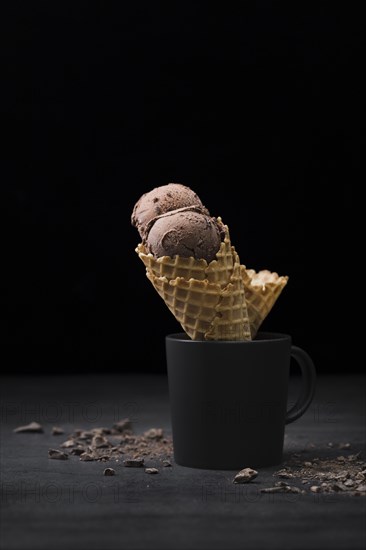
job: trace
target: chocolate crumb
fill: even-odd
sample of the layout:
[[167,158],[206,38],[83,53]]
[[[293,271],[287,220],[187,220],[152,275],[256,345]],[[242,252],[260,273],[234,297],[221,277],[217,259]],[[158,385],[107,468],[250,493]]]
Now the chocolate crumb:
[[106,455],[103,455],[97,458],[97,460],[101,462],[105,462],[110,460],[110,456]]
[[355,483],[353,480],[349,479],[347,479],[344,483],[345,486],[348,487],[352,487],[356,484]]
[[79,446],[71,449],[70,454],[79,456],[85,452],[85,448],[81,446]]
[[160,471],[156,468],[152,467],[148,468],[145,468],[145,473],[150,474],[158,474],[159,472]]
[[80,456],[80,461],[92,461],[96,460],[96,457],[93,455],[89,453],[83,452]]
[[163,462],[163,466],[166,467],[171,467],[172,465],[170,461],[166,459],[165,459],[161,462]]
[[156,428],[152,428],[150,429],[144,433],[144,436],[149,439],[157,440],[161,440],[163,437],[163,431],[161,428],[157,429]]
[[66,460],[68,459],[68,455],[65,453],[61,451],[53,449],[49,449],[48,452],[48,457],[51,459],[62,460]]
[[91,442],[91,446],[95,448],[105,448],[111,446],[111,445],[107,438],[101,435],[94,435]]
[[88,440],[90,441],[93,437],[94,436],[93,432],[89,431],[82,431],[78,437],[78,439],[83,440]]
[[114,476],[115,474],[115,470],[112,468],[107,468],[103,471],[103,475],[106,476]]
[[286,470],[285,468],[274,473],[273,475],[278,477],[286,479],[290,479],[294,477],[292,473],[291,472]]

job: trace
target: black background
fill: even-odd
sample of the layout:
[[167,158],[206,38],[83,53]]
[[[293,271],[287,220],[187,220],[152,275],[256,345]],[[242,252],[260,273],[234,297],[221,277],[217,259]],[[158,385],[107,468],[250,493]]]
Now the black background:
[[133,205],[143,192],[171,181],[191,185],[214,216],[219,214],[230,227],[231,236],[244,264],[257,269],[268,268],[290,276],[289,283],[265,324],[265,329],[290,333],[294,342],[311,352],[319,372],[353,372],[360,369],[355,342],[360,331],[352,316],[362,292],[351,273],[358,269],[353,251],[354,188],[360,166],[360,120],[363,56],[361,50],[361,17],[349,5],[330,2],[306,3],[244,2],[238,7],[196,2],[192,8],[188,3],[79,2],[14,2],[2,20],[3,109],[8,121],[5,156],[10,162],[10,176],[3,179],[5,228],[3,235],[3,367],[10,372],[164,371],[164,336],[180,327],[144,276],[144,267],[133,251],[139,240],[129,221]]

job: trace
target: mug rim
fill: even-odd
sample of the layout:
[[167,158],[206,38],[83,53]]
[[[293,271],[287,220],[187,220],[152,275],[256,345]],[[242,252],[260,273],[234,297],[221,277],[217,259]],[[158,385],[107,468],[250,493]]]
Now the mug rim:
[[283,341],[291,341],[291,336],[287,334],[274,332],[264,331],[258,331],[256,338],[260,335],[260,339],[250,340],[192,340],[185,332],[175,333],[170,334],[166,336],[166,340],[173,341],[186,342],[192,345],[202,344],[209,345],[225,345],[229,344],[244,345],[258,345],[262,343],[276,342]]

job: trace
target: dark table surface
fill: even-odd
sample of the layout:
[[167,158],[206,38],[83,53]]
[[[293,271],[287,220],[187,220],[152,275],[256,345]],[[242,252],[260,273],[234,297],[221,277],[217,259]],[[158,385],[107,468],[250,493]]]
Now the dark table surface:
[[[76,456],[67,461],[49,460],[47,450],[65,439],[50,435],[52,425],[60,425],[68,432],[77,427],[86,428],[109,425],[119,418],[131,417],[137,434],[151,427],[161,427],[170,433],[170,422],[167,383],[165,376],[116,376],[3,377],[1,381],[1,485],[0,545],[2,549],[135,549],[199,549],[241,549],[259,548],[304,549],[309,548],[352,549],[365,548],[365,530],[366,497],[355,497],[348,494],[262,494],[258,489],[274,485],[273,474],[279,467],[261,469],[255,484],[238,486],[231,483],[235,472],[190,469],[173,464],[172,468],[161,468],[159,475],[149,476],[141,469],[128,469],[115,464],[116,477],[105,477],[101,474],[106,465],[99,462],[80,462]],[[335,456],[347,453],[336,448],[338,443],[349,442],[353,453],[365,448],[365,379],[360,377],[328,377],[319,378],[315,400],[303,418],[286,428],[284,459],[296,452],[309,461],[312,457]],[[33,420],[40,421],[46,431],[42,434],[14,434],[12,428]],[[291,384],[290,397],[296,393],[297,378]]]

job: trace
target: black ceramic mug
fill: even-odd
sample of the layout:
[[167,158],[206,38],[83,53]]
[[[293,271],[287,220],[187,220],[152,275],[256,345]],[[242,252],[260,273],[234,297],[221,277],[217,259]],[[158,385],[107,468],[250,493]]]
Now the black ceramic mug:
[[[167,364],[175,462],[184,466],[213,469],[240,469],[246,467],[254,468],[279,464],[282,458],[285,423],[291,423],[305,413],[311,402],[314,394],[316,377],[314,365],[308,354],[300,348],[291,345],[291,338],[287,335],[262,332],[252,341],[193,341],[184,333],[170,335],[166,337]],[[295,405],[287,412],[287,401],[290,359],[292,355],[302,370],[302,389]]]

